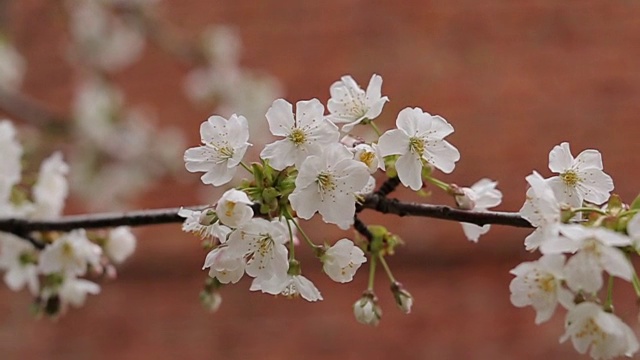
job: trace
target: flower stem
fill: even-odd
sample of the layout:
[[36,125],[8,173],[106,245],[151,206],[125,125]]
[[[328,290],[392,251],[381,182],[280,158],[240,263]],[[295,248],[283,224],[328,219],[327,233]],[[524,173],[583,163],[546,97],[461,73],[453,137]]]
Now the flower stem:
[[378,257],[391,283],[396,283],[396,281],[387,263],[382,254],[378,253]]
[[379,129],[376,124],[372,121],[369,122],[369,123],[379,138],[382,134],[381,131]]
[[[308,244],[310,246],[314,249],[321,247],[313,243],[311,240],[300,226],[295,220],[291,214],[288,209],[284,208],[283,213],[284,216],[287,220],[287,225],[290,226],[288,221],[291,221],[302,236],[303,238]],[[291,236],[292,238],[292,233]]]
[[603,210],[597,208],[589,207],[577,207],[579,208],[575,208],[571,209],[572,213],[585,212],[594,212],[603,215],[607,215],[607,212]]
[[374,287],[375,278],[376,264],[376,257],[372,255],[370,258],[369,275],[368,286],[367,290],[373,293]]
[[427,176],[425,179],[438,187],[444,191],[448,193],[450,192],[451,188],[452,187],[448,184],[442,181],[437,179],[430,176]]
[[240,164],[245,170],[252,174],[253,174],[253,170],[246,164],[242,161],[241,160]]
[[634,269],[633,273],[632,282],[633,287],[637,297],[638,298],[640,299],[640,279],[639,279],[637,274]]
[[614,281],[614,277],[610,275],[608,281],[607,296],[606,300],[604,304],[604,310],[607,311],[612,312],[613,310],[613,293]]
[[290,250],[289,255],[289,261],[291,261],[295,259],[295,245],[293,239],[293,231],[291,225],[288,221],[294,221],[287,218],[286,217],[286,222],[289,233],[289,239],[290,237],[289,246]]

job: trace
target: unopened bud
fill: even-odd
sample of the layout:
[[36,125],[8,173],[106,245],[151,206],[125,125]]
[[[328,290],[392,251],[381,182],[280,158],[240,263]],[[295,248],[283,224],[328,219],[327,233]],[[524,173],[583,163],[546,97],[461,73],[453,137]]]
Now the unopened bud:
[[215,291],[211,292],[206,290],[202,290],[199,296],[201,303],[205,309],[212,313],[216,312],[220,307],[222,302],[222,298],[219,291]]
[[216,213],[213,208],[207,208],[202,211],[199,218],[199,224],[205,226],[209,226],[213,224],[217,219],[217,217]]
[[391,290],[394,296],[394,298],[398,307],[403,313],[410,314],[413,303],[413,298],[411,294],[398,282],[394,282],[391,286]]
[[451,185],[451,191],[454,196],[455,201],[458,208],[464,210],[473,210],[476,205],[476,196],[475,192],[471,189],[465,187],[461,188],[455,185]]
[[377,305],[377,297],[371,291],[366,291],[359,300],[356,301],[353,307],[354,309],[354,314],[357,321],[362,324],[368,325],[377,326],[381,318],[382,314],[381,308]]

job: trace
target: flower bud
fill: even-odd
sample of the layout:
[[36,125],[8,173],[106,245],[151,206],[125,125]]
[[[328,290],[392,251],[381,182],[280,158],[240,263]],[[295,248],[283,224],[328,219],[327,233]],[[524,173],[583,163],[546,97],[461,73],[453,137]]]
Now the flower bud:
[[209,208],[202,210],[202,211],[199,218],[199,224],[203,226],[209,226],[213,224],[217,219],[217,216],[213,208]]
[[452,190],[456,204],[459,209],[466,210],[473,210],[476,205],[476,196],[475,192],[471,189],[466,187],[460,188],[452,184]]
[[212,313],[216,312],[220,307],[222,302],[222,298],[219,291],[215,291],[211,292],[206,290],[202,290],[199,296],[201,303],[205,309]]
[[357,321],[362,324],[368,325],[377,326],[381,318],[382,314],[381,308],[377,305],[377,297],[371,291],[366,291],[359,300],[355,302],[354,307],[354,314]]
[[391,290],[394,296],[394,298],[398,307],[404,314],[410,314],[413,303],[413,298],[411,294],[403,287],[401,283],[395,281],[391,286]]

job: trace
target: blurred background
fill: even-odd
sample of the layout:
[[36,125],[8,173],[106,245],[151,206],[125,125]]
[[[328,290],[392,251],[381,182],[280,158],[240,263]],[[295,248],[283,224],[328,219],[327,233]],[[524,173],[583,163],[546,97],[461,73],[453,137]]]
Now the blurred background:
[[[244,113],[254,130],[252,162],[264,142],[265,110],[279,96],[293,102],[317,97],[326,104],[331,83],[350,73],[364,88],[373,73],[383,76],[382,94],[391,98],[377,122],[382,130],[393,127],[397,113],[409,105],[445,117],[456,129],[448,139],[462,154],[454,173],[441,179],[467,187],[485,176],[498,181],[505,198],[498,210],[518,211],[524,201],[525,177],[534,169],[549,177],[547,152],[562,141],[570,141],[574,155],[587,148],[598,148],[624,202],[631,202],[640,189],[633,177],[637,174],[640,97],[640,2],[630,0],[530,1],[518,0],[342,1],[88,1],[1,0],[0,11],[4,44],[19,54],[21,60],[0,60],[0,68],[23,69],[18,79],[6,75],[0,90],[0,113],[16,121],[33,159],[60,148],[70,162],[74,190],[66,214],[134,208],[157,208],[213,202],[219,194],[182,168],[183,149],[199,145],[199,124],[212,114]],[[352,306],[366,287],[365,267],[348,286],[330,282],[310,253],[302,257],[305,275],[316,283],[326,300],[316,304],[248,292],[249,279],[223,289],[223,305],[216,314],[207,313],[197,299],[207,273],[200,270],[205,254],[197,238],[181,232],[178,224],[137,229],[139,239],[137,253],[119,269],[117,281],[103,281],[101,295],[89,297],[83,309],[73,309],[56,322],[30,316],[28,292],[14,293],[0,286],[0,358],[5,359],[203,359],[322,359],[519,359],[580,358],[569,343],[557,344],[563,332],[564,311],[557,313],[550,322],[535,326],[533,309],[514,309],[509,300],[510,268],[538,256],[524,251],[523,240],[529,231],[496,226],[476,244],[466,241],[459,224],[430,219],[381,216],[364,211],[363,221],[385,225],[407,242],[389,262],[396,276],[415,297],[412,315],[403,315],[396,308],[385,277],[379,275],[376,289],[384,314],[377,328],[362,326],[353,319]],[[638,331],[638,309],[627,284],[616,287],[617,314]],[[303,225],[315,240],[331,242],[352,234],[314,220]],[[426,200],[400,189],[394,197],[452,205],[450,199],[436,192]]]

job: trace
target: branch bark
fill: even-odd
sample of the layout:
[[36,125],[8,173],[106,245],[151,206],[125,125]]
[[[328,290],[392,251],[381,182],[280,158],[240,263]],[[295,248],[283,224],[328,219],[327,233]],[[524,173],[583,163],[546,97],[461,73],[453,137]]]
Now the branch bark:
[[[51,220],[38,220],[11,218],[7,219],[0,219],[0,231],[12,233],[22,237],[31,232],[52,231],[69,231],[80,228],[93,229],[121,226],[130,226],[134,227],[159,224],[182,223],[185,219],[177,215],[180,208],[166,208],[110,213],[102,213],[86,215],[73,215]],[[455,209],[448,206],[405,202],[395,199],[391,199],[375,194],[370,194],[365,197],[358,210],[370,209],[385,214],[394,214],[400,216],[412,216],[436,218],[446,220],[472,223],[477,225],[496,224],[517,227],[532,228],[531,224],[517,213],[513,212],[497,212],[493,211],[481,212],[472,212]],[[209,206],[204,205],[188,207],[189,209],[200,210]]]

